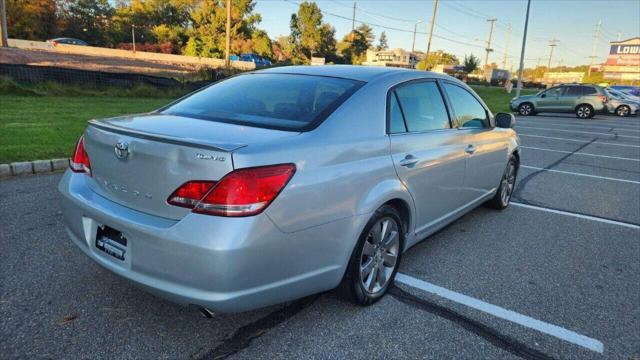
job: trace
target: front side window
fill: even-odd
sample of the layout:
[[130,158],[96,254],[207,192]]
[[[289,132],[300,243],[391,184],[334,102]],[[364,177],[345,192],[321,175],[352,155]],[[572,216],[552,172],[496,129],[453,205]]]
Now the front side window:
[[450,128],[449,118],[444,101],[436,83],[429,80],[429,82],[421,82],[400,86],[395,91],[399,104],[402,110],[407,128],[408,132],[416,132],[445,129]]
[[556,87],[545,91],[540,95],[544,95],[544,97],[557,97],[562,96],[564,89],[564,87]]
[[302,130],[328,117],[327,111],[337,107],[364,83],[358,81],[320,76],[266,73],[267,74],[246,74],[233,77],[215,84],[163,109],[162,113],[245,125],[295,131]]
[[490,128],[487,113],[485,109],[479,101],[465,89],[459,86],[448,83],[445,83],[444,86],[452,105],[456,120],[459,126],[463,128]]

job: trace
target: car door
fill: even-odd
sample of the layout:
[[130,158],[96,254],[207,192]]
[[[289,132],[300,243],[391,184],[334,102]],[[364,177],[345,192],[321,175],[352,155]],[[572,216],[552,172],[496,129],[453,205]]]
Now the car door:
[[478,200],[492,191],[498,186],[506,165],[508,146],[506,139],[500,132],[495,130],[491,122],[490,113],[477,97],[469,91],[461,86],[450,82],[444,82],[444,88],[451,107],[455,125],[460,133],[464,135],[466,159],[466,169],[464,183],[464,192],[468,203]]
[[562,99],[560,99],[564,92],[565,88],[561,86],[557,86],[549,89],[539,95],[536,102],[536,109],[542,111],[560,111],[561,107],[560,104]]
[[413,197],[416,208],[416,232],[421,233],[437,223],[465,203],[461,193],[464,179],[465,163],[464,136],[452,126],[439,84],[431,80],[422,80],[401,84],[388,92],[388,127],[391,153],[396,172]]
[[582,99],[583,87],[579,85],[569,85],[571,86],[566,86],[566,90],[562,93],[564,94],[560,97],[560,110],[564,112],[572,112],[578,104],[581,97]]

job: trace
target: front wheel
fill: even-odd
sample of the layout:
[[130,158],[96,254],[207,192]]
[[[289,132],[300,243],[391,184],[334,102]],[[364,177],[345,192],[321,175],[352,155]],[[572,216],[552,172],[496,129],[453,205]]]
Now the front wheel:
[[582,104],[577,107],[576,108],[575,112],[577,117],[583,119],[585,119],[590,118],[594,116],[594,111],[592,107],[590,105],[586,104]]
[[518,106],[518,113],[523,116],[533,115],[534,114],[534,110],[532,105],[529,103],[524,103]]
[[626,105],[620,105],[616,110],[616,115],[621,117],[625,117],[629,115],[631,111],[630,112],[630,108]]
[[404,234],[399,213],[394,207],[386,205],[377,210],[365,227],[353,252],[340,287],[343,297],[359,305],[371,305],[380,299],[386,292],[395,277],[401,258],[404,241]]
[[491,208],[501,210],[506,208],[509,204],[514,191],[517,174],[517,162],[514,156],[512,155],[502,176],[500,184],[493,198],[486,203],[487,206]]

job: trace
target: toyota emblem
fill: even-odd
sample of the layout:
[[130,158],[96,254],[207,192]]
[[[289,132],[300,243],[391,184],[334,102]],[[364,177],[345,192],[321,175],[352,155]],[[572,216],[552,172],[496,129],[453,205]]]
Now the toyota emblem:
[[129,153],[128,146],[129,146],[127,142],[123,141],[118,141],[115,146],[114,150],[115,154],[118,159],[124,160],[128,157]]

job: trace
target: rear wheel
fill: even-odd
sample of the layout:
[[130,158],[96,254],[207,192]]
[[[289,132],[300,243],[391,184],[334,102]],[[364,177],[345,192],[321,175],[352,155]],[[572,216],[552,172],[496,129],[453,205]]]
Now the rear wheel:
[[517,162],[514,156],[512,155],[502,176],[500,184],[493,198],[486,203],[487,206],[491,208],[500,210],[505,209],[509,205],[515,186],[517,174]]
[[590,118],[594,116],[594,111],[591,105],[585,104],[581,104],[576,107],[575,112],[577,117],[583,119],[585,119]]
[[616,115],[622,117],[628,116],[630,113],[631,112],[629,106],[625,105],[620,105],[616,110]]
[[380,299],[386,292],[395,277],[401,258],[404,241],[404,233],[399,213],[393,206],[385,205],[376,211],[365,227],[353,252],[340,287],[343,297],[359,305],[371,305]]
[[523,103],[518,106],[518,113],[523,116],[533,115],[534,113],[533,105],[530,103]]

